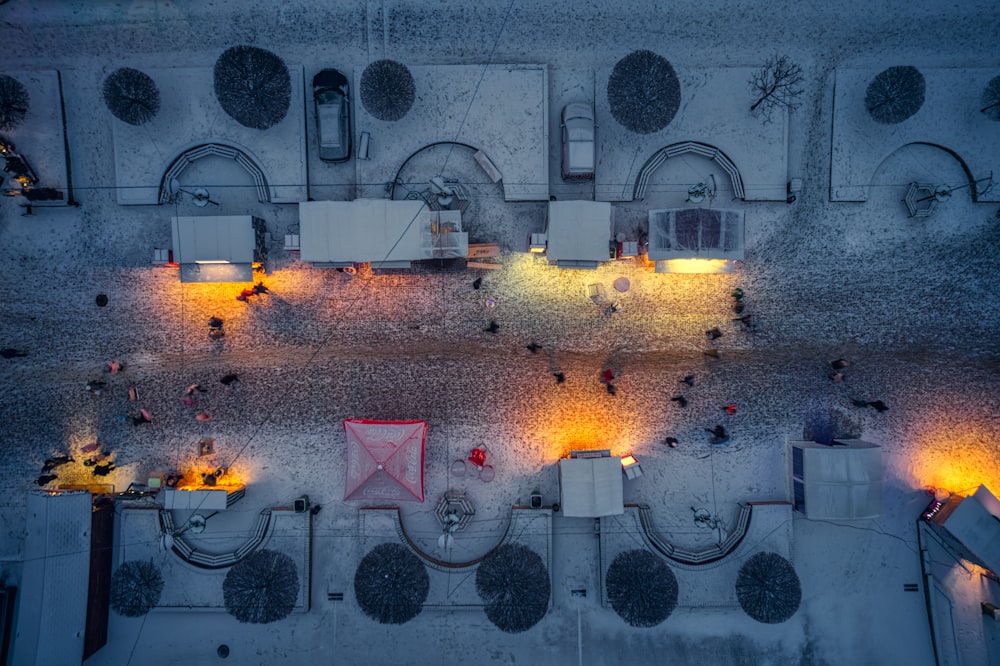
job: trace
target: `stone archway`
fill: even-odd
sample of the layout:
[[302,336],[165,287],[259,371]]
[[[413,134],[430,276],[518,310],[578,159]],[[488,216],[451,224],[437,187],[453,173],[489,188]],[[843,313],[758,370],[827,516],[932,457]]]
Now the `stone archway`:
[[667,159],[689,153],[709,158],[714,161],[729,175],[732,185],[734,199],[745,200],[745,194],[741,175],[737,167],[728,156],[719,149],[709,144],[693,141],[688,141],[672,144],[658,150],[646,161],[637,174],[636,180],[633,192],[633,200],[642,200],[650,177]]
[[167,203],[171,195],[169,185],[173,179],[177,178],[195,161],[212,156],[217,156],[233,160],[250,174],[256,188],[258,199],[261,203],[267,203],[271,201],[270,187],[262,169],[253,158],[241,149],[231,145],[220,143],[205,143],[186,149],[173,161],[165,172],[160,183],[158,200],[160,204]]

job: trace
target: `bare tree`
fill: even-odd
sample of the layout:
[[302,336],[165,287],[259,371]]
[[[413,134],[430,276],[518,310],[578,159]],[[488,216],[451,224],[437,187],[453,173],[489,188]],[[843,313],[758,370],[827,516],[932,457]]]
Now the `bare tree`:
[[134,560],[123,563],[113,574],[110,587],[110,605],[118,614],[128,617],[138,617],[146,614],[158,603],[164,584],[160,569],[151,561]]
[[674,574],[661,558],[646,550],[637,550],[619,553],[608,568],[606,581],[608,596],[614,610],[630,625],[638,627],[652,627],[664,621],[676,607],[678,598],[678,585]]
[[641,134],[648,134],[661,130],[671,122],[679,108],[681,96],[680,84],[672,65],[663,57],[649,50],[639,50],[631,53],[617,62],[609,78],[607,93],[611,112],[616,121],[631,131]]
[[379,120],[388,121],[397,121],[406,115],[415,100],[415,85],[412,75],[406,66],[396,61],[384,59],[373,62],[366,67],[362,74],[360,84],[360,95],[363,106],[370,114]]
[[266,129],[278,123],[286,116],[291,101],[291,81],[289,71],[281,58],[269,51],[251,46],[241,45],[229,48],[218,59],[214,68],[214,88],[215,94],[225,112],[242,125],[256,129]]
[[784,557],[772,552],[760,552],[748,559],[739,570],[735,587],[738,600],[744,611],[753,619],[763,623],[775,624],[788,620],[798,609],[801,599],[801,587],[799,579],[793,567]]
[[538,554],[521,544],[504,544],[489,553],[480,564],[476,574],[476,590],[485,603],[485,614],[501,630],[508,633],[517,633],[525,631],[541,620],[548,608],[550,589],[549,575],[546,566]]
[[106,105],[113,115],[124,122],[133,125],[140,125],[152,119],[160,109],[160,96],[158,88],[152,78],[143,72],[132,68],[119,68],[106,78],[103,85],[103,96]]
[[354,581],[355,595],[359,605],[365,614],[383,624],[402,624],[416,617],[421,611],[429,590],[429,576],[423,563],[410,551],[402,545],[394,543],[386,543],[375,547],[362,559],[356,571]]
[[762,68],[752,73],[748,83],[755,100],[749,108],[754,118],[761,118],[766,122],[770,121],[774,112],[783,109],[791,112],[799,107],[797,99],[802,93],[801,85],[804,80],[801,67],[793,62],[785,55],[774,54],[765,63]]
[[0,75],[0,130],[8,131],[14,129],[21,124],[29,108],[29,95],[24,85],[12,77],[5,75]]
[[293,560],[286,554],[270,550],[258,550],[240,561],[229,570],[223,582],[224,603],[228,612],[241,622],[263,624],[281,620],[291,613],[298,595],[299,583],[297,568]]
[[896,124],[904,121],[916,113],[922,107],[925,97],[925,79],[921,72],[913,66],[898,66],[888,68],[876,76],[869,85],[866,92],[865,103],[867,109],[874,120],[884,124]]
[[1000,75],[989,81],[983,91],[981,99],[982,108],[979,110],[992,120],[1000,122]]

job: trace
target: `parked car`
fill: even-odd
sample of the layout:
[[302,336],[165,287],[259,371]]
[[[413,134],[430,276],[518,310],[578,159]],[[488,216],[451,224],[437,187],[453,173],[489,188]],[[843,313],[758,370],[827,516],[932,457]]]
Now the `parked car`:
[[585,180],[594,178],[595,164],[595,124],[593,106],[587,103],[575,102],[567,105],[563,108],[561,117],[562,137],[562,179],[575,179]]
[[351,156],[352,140],[350,117],[350,100],[348,80],[345,75],[335,69],[324,69],[313,77],[313,91],[316,115],[320,159],[329,162],[341,162],[349,160]]

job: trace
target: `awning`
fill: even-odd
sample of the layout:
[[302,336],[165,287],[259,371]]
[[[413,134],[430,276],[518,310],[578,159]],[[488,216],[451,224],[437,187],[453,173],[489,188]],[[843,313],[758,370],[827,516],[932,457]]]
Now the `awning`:
[[346,481],[344,499],[359,500],[423,501],[424,448],[427,426],[425,421],[380,421],[357,419],[348,419],[343,422],[347,447]]
[[172,242],[174,261],[181,265],[180,277],[182,282],[253,282],[253,265],[255,246],[255,235],[254,218],[250,216],[190,216],[192,217],[172,217]]

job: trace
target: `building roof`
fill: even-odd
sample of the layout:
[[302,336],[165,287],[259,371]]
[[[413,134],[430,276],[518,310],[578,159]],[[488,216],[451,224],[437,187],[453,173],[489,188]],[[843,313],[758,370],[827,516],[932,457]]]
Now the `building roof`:
[[[826,445],[813,442],[791,442],[793,448],[801,450],[801,458],[793,451],[793,483],[797,486],[801,483],[805,514],[812,519],[843,520],[880,517],[882,510],[882,465],[881,448],[874,444],[858,440],[835,440],[835,445]],[[798,494],[801,490],[796,486],[795,490]]]
[[623,514],[624,508],[621,458],[616,456],[565,458],[559,460],[559,471],[562,513],[568,517],[598,517]]
[[253,280],[252,265],[254,260],[255,236],[252,216],[186,216],[172,218],[172,234],[174,261],[181,265],[181,282],[249,282]]
[[612,208],[610,202],[578,201],[555,201],[549,203],[547,226],[547,258],[558,265],[564,262],[607,262],[610,257],[610,244],[613,234]]
[[428,423],[421,421],[381,421],[358,419],[348,419],[343,422],[347,445],[346,478],[344,499],[356,500],[360,499],[401,501],[410,500],[423,501],[424,448]]
[[742,260],[744,256],[744,214],[742,210],[703,208],[665,209],[650,210],[648,214],[649,226],[648,258],[652,261],[699,258]]

